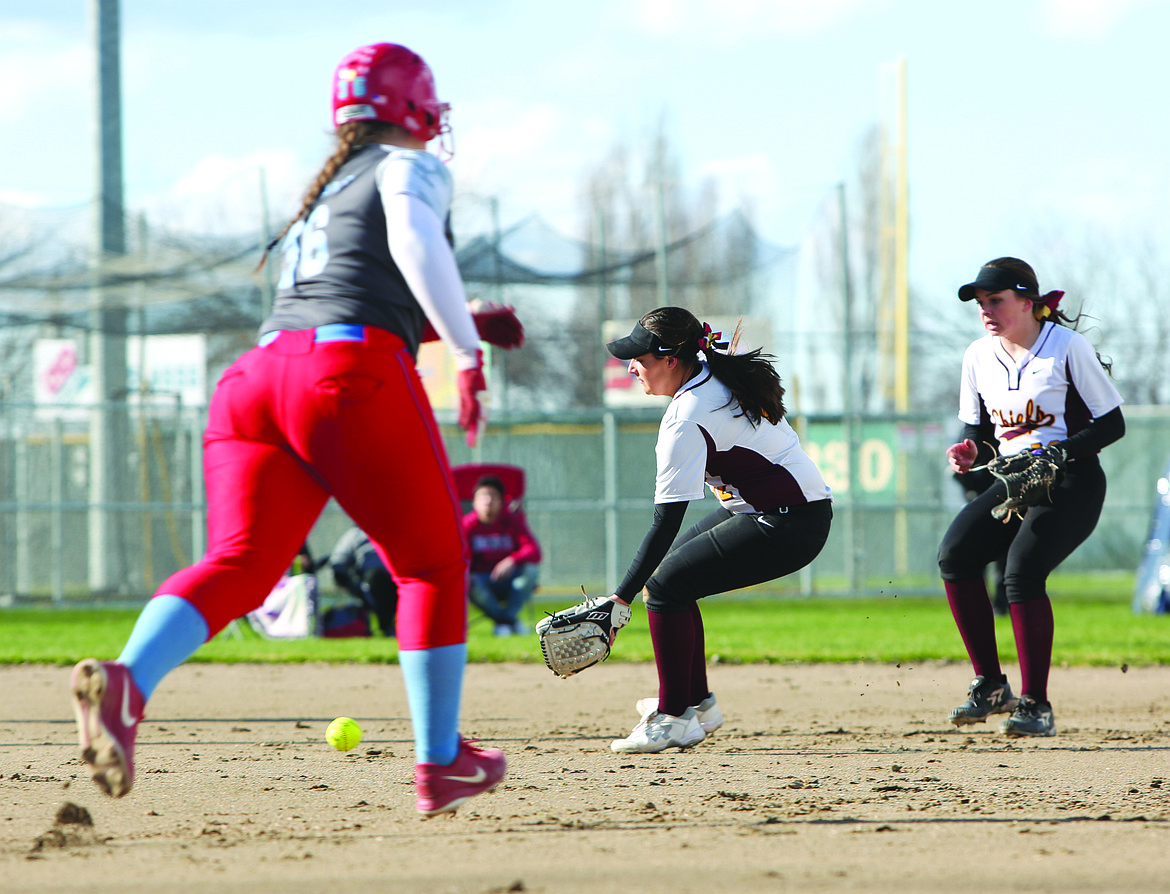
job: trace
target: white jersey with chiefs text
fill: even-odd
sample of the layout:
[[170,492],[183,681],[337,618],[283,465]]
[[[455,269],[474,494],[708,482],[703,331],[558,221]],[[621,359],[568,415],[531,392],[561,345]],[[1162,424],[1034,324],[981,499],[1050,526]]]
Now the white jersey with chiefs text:
[[1001,455],[1011,455],[1064,440],[1087,426],[1092,421],[1124,403],[1087,339],[1071,329],[1047,321],[1030,351],[1017,362],[1003,348],[998,337],[990,334],[972,343],[965,352],[962,370],[959,419],[968,425],[993,424]]

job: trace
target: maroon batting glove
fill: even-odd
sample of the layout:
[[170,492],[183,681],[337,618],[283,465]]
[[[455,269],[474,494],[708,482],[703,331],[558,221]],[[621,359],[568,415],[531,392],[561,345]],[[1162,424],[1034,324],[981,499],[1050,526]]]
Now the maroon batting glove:
[[[479,338],[486,343],[509,350],[522,345],[524,341],[524,329],[512,306],[484,303],[481,310],[472,313],[473,322],[476,327]],[[420,340],[423,343],[439,340],[440,337],[429,320],[426,320]]]
[[472,314],[480,340],[508,350],[522,345],[524,340],[524,328],[511,306],[488,304],[483,309]]

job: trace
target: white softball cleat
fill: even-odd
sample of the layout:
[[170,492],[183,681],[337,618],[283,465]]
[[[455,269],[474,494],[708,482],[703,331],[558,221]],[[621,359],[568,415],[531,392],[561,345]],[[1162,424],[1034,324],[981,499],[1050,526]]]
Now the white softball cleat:
[[611,743],[611,750],[616,753],[656,753],[672,747],[686,749],[702,741],[706,735],[699,723],[696,711],[693,707],[688,707],[682,716],[667,715],[656,710],[641,719],[629,736]]
[[[694,706],[699,723],[705,734],[710,735],[720,728],[723,724],[723,716],[718,706],[713,691],[702,702]],[[659,701],[655,696],[637,700],[635,707],[640,717],[645,717],[657,710]]]

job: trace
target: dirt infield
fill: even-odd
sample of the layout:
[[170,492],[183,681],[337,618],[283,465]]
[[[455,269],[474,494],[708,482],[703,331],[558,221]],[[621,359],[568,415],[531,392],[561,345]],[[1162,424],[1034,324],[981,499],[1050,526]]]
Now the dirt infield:
[[[711,678],[727,723],[693,750],[641,756],[613,755],[608,743],[635,723],[634,701],[656,689],[652,666],[610,663],[563,682],[539,665],[478,665],[468,668],[463,730],[507,751],[511,772],[496,792],[473,800],[452,819],[419,820],[413,809],[412,751],[398,667],[187,665],[163,681],[140,731],[136,790],[120,801],[101,795],[80,769],[67,697],[67,668],[0,667],[0,891],[11,892],[407,891],[446,894],[510,892],[822,892],[1163,892],[1170,889],[1170,668],[1056,669],[1051,688],[1060,735],[1046,740],[1007,740],[991,726],[955,731],[945,713],[965,695],[969,671],[960,665],[715,666]],[[365,730],[362,745],[345,755],[324,744],[324,726],[336,715],[354,716]]]

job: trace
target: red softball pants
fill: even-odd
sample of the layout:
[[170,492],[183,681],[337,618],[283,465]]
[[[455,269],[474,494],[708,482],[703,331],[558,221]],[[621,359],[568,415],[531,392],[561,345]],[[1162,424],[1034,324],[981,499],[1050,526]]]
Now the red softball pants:
[[291,564],[330,495],[366,533],[397,583],[399,593],[397,631],[400,649],[423,649],[462,643],[466,640],[468,552],[460,524],[460,508],[442,441],[413,359],[400,338],[387,331],[366,326],[363,341],[314,341],[315,330],[281,332],[272,343],[248,351],[223,374],[212,399],[203,443],[209,548],[202,560],[170,577],[156,592],[187,598],[205,617],[212,637],[232,620],[258,607]]

